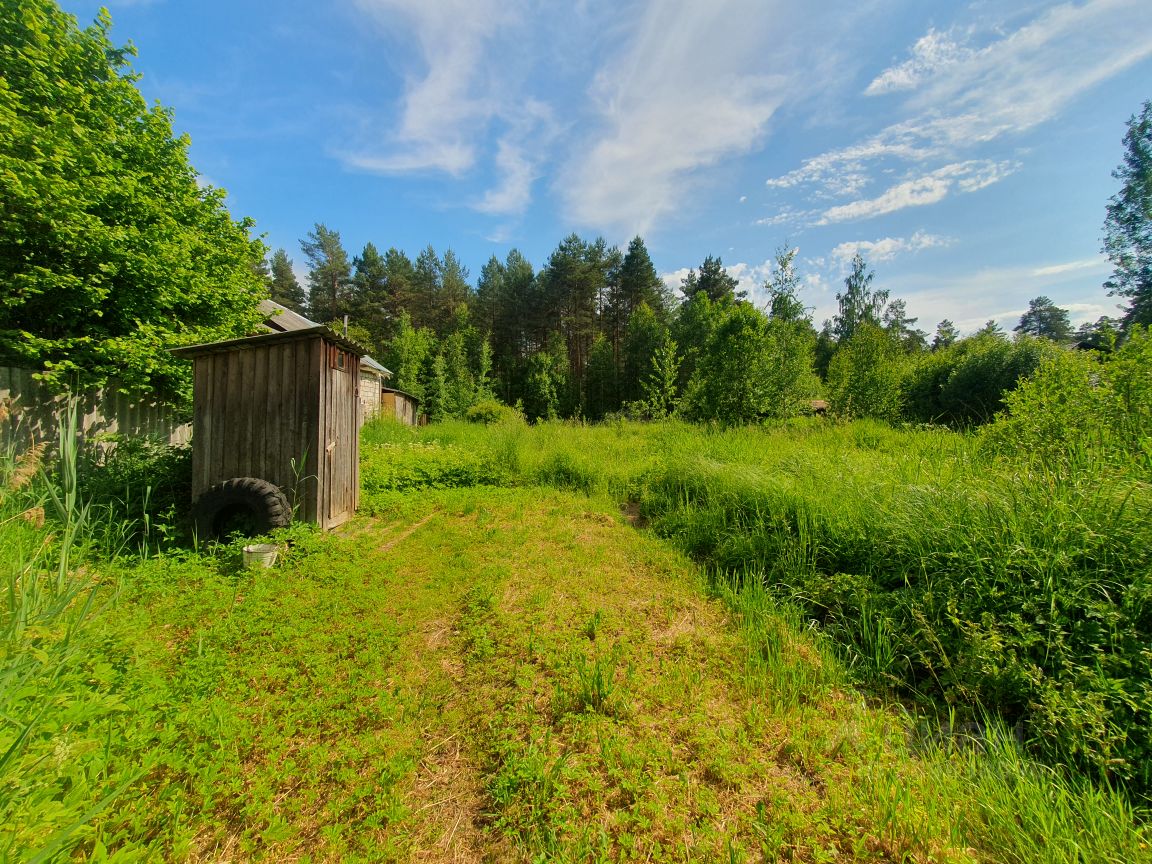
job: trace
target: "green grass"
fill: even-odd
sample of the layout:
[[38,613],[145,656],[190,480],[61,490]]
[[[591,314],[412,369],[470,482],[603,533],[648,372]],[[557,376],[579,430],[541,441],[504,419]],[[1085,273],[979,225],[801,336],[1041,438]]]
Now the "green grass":
[[[1085,572],[1086,549],[1111,544],[1093,565],[1126,574],[1138,550],[1136,487],[1121,506],[1103,484],[1039,489],[985,459],[970,438],[936,431],[898,432],[876,424],[717,431],[672,424],[371,426],[364,431],[364,515],[330,536],[293,528],[278,539],[289,547],[282,563],[268,572],[238,567],[238,543],[192,552],[60,560],[60,528],[18,518],[40,499],[27,490],[0,499],[0,549],[21,565],[9,578],[9,598],[64,572],[76,594],[44,593],[58,602],[48,624],[4,641],[4,663],[39,663],[35,735],[19,748],[21,768],[0,765],[0,822],[11,839],[3,858],[30,861],[38,852],[97,860],[944,861],[1105,862],[1152,860],[1145,814],[1087,773],[1046,767],[1023,754],[1012,733],[958,704],[941,719],[860,696],[860,681],[877,694],[946,692],[940,665],[935,678],[908,676],[942,651],[956,664],[965,642],[940,628],[964,596],[1019,605],[1009,575],[1063,547],[1077,568],[1048,565],[1047,609],[1062,590],[1081,585],[1075,602],[1092,609],[1099,590],[1065,579]],[[923,586],[931,585],[945,619],[929,617]],[[19,728],[9,707],[0,726],[9,744]]]
[[761,584],[821,626],[856,681],[965,714],[968,722],[992,714],[1021,731],[1031,752],[1142,799],[1152,791],[1152,675],[1147,646],[1152,630],[1152,489],[1138,467],[1119,473],[1103,461],[1060,472],[985,454],[977,439],[940,429],[897,430],[874,421],[840,425],[811,419],[777,427],[715,430],[678,424],[508,425],[491,431],[468,424],[448,424],[420,431],[382,425],[369,432],[403,446],[462,455],[515,483],[570,489],[607,500],[628,501],[644,523],[710,569],[716,583]]

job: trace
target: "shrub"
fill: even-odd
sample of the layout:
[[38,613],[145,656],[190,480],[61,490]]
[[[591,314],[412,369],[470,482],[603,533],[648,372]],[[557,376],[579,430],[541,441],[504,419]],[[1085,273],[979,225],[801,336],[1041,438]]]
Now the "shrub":
[[466,418],[469,422],[490,425],[504,423],[525,423],[523,412],[516,408],[508,406],[494,399],[486,399],[476,403],[466,411]]
[[1025,378],[1033,373],[1042,357],[1062,351],[1050,341],[1029,337],[1019,337],[1013,342],[1000,335],[986,334],[965,339],[945,349],[925,356],[907,371],[903,384],[903,411],[907,419],[920,422],[943,423],[956,427],[964,427],[988,423],[1004,406],[1005,397]]
[[899,414],[901,401],[901,385],[905,360],[903,350],[899,343],[878,326],[863,323],[849,341],[833,356],[828,373],[828,387],[831,406],[834,412],[847,417],[862,418],[893,419]]
[[1147,330],[1137,328],[1129,342],[1103,363],[1092,353],[1058,351],[1045,355],[1034,375],[1006,398],[1007,410],[986,430],[982,440],[995,452],[1025,456],[1052,465],[1086,465],[1097,458],[1124,467],[1143,466],[1146,472],[1152,465],[1152,341]]

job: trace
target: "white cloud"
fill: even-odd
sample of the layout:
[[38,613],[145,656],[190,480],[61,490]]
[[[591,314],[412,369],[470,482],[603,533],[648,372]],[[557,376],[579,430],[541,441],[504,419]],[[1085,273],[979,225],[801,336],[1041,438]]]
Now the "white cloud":
[[[1015,326],[1032,298],[1043,295],[1068,311],[1074,325],[1095,320],[1102,315],[1116,315],[1115,306],[1106,297],[1094,272],[1106,273],[1107,261],[1102,259],[1004,267],[985,267],[952,275],[935,272],[928,274],[909,273],[896,282],[890,282],[884,286],[892,289],[892,294],[906,300],[911,314],[920,315],[922,324],[932,324],[946,318],[952,320],[962,332],[974,332],[991,318],[1008,330]],[[933,285],[929,290],[918,289],[925,284]]]
[[888,189],[878,197],[860,200],[830,208],[824,212],[816,224],[821,225],[872,217],[911,207],[933,204],[943,200],[954,189],[962,193],[973,192],[995,183],[1014,172],[1018,167],[1016,163],[982,160],[972,160],[946,165],[926,175],[904,181]]
[[877,95],[898,91],[915,89],[923,80],[936,74],[942,70],[971,56],[971,50],[953,40],[950,34],[943,34],[930,28],[927,34],[919,39],[910,50],[911,57],[902,63],[885,70],[873,80],[865,91],[865,95]]
[[407,78],[399,121],[380,152],[351,153],[347,160],[356,167],[382,172],[405,172],[431,169],[458,175],[472,167],[476,158],[474,131],[497,112],[498,101],[483,87],[486,43],[501,29],[517,17],[517,5],[493,0],[354,0],[382,29],[416,45],[425,66],[424,74]]
[[765,134],[772,116],[789,92],[787,78],[766,68],[764,45],[773,43],[774,14],[762,0],[714,0],[708,4],[690,0],[651,0],[643,11],[632,38],[601,71],[592,92],[599,123],[588,141],[577,142],[574,158],[561,175],[559,188],[570,218],[583,225],[613,225],[628,233],[645,233],[658,218],[683,206],[685,186],[698,170],[754,148]]
[[[390,112],[367,129],[359,145],[353,145],[341,156],[348,166],[387,175],[437,170],[459,178],[481,166],[497,175],[495,185],[470,205],[493,216],[522,213],[531,202],[533,182],[540,176],[540,151],[546,149],[556,131],[548,105],[522,94],[503,77],[509,54],[505,46],[523,34],[520,29],[528,23],[521,0],[355,0],[356,5],[373,19],[383,32],[416,51],[423,67],[420,73],[407,75],[397,117]],[[489,161],[487,136],[494,126],[503,128]]]
[[918,231],[909,238],[898,238],[888,237],[873,241],[855,241],[842,243],[833,248],[830,253],[831,258],[839,263],[844,268],[858,252],[870,263],[880,262],[890,260],[902,254],[916,252],[926,249],[943,247],[951,244],[949,238]]
[[[855,144],[809,158],[797,169],[767,181],[769,188],[787,188],[811,183],[826,194],[858,195],[872,180],[876,165],[894,161],[918,164],[958,160],[967,150],[1007,136],[1019,135],[1057,117],[1076,99],[1152,54],[1152,4],[1144,0],[1093,0],[1078,4],[1067,3],[1045,9],[1022,26],[1004,34],[993,21],[972,28],[962,37],[930,30],[913,45],[909,59],[878,74],[865,92],[871,94],[907,92],[903,108],[906,118]],[[893,202],[903,194],[917,201],[940,193],[938,184],[928,183],[893,192]],[[996,180],[991,177],[964,181],[961,191],[972,191]],[[981,38],[986,43],[977,48],[965,43]]]
[[1107,258],[1100,256],[1092,258],[1050,265],[1035,269],[1030,273],[1034,277],[1045,277],[1086,270],[1095,271],[1106,274],[1110,266]]

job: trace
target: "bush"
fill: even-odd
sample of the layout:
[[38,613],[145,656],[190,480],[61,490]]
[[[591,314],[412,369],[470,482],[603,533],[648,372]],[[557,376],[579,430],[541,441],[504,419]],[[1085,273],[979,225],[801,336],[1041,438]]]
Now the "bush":
[[465,416],[468,422],[489,425],[505,423],[525,423],[523,412],[516,408],[508,406],[494,399],[486,399],[477,403],[468,409]]
[[901,388],[904,366],[904,353],[900,344],[881,328],[870,324],[863,324],[848,342],[833,356],[828,373],[829,401],[834,412],[840,415],[855,418],[893,419],[899,415],[901,401]]
[[1023,336],[1011,341],[1002,336],[985,334],[965,339],[943,350],[926,355],[907,371],[903,384],[903,411],[906,419],[919,422],[942,423],[955,427],[966,427],[988,423],[1004,406],[1005,397],[1025,378],[1033,373],[1043,357],[1063,350],[1046,340]]
[[1102,363],[1094,353],[1060,351],[1047,353],[1032,377],[1006,397],[1007,409],[985,432],[983,440],[994,452],[1022,456],[1056,466],[1086,466],[1099,459],[1125,469],[1141,466],[1146,473],[1152,466],[1152,341],[1147,330],[1137,328],[1129,342]]
[[78,479],[82,497],[101,513],[100,525],[114,526],[123,541],[142,539],[149,541],[170,536],[187,521],[191,500],[192,452],[190,447],[171,445],[157,439],[118,437],[106,440],[105,446],[86,448],[79,456]]

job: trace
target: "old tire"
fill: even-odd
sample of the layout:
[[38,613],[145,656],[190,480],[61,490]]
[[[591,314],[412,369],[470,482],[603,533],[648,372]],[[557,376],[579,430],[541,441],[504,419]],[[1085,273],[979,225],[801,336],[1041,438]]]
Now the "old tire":
[[266,533],[275,528],[290,524],[292,514],[288,499],[277,486],[257,478],[241,477],[227,480],[208,489],[199,496],[193,506],[193,517],[197,536],[202,539],[218,538],[235,533],[252,536]]

